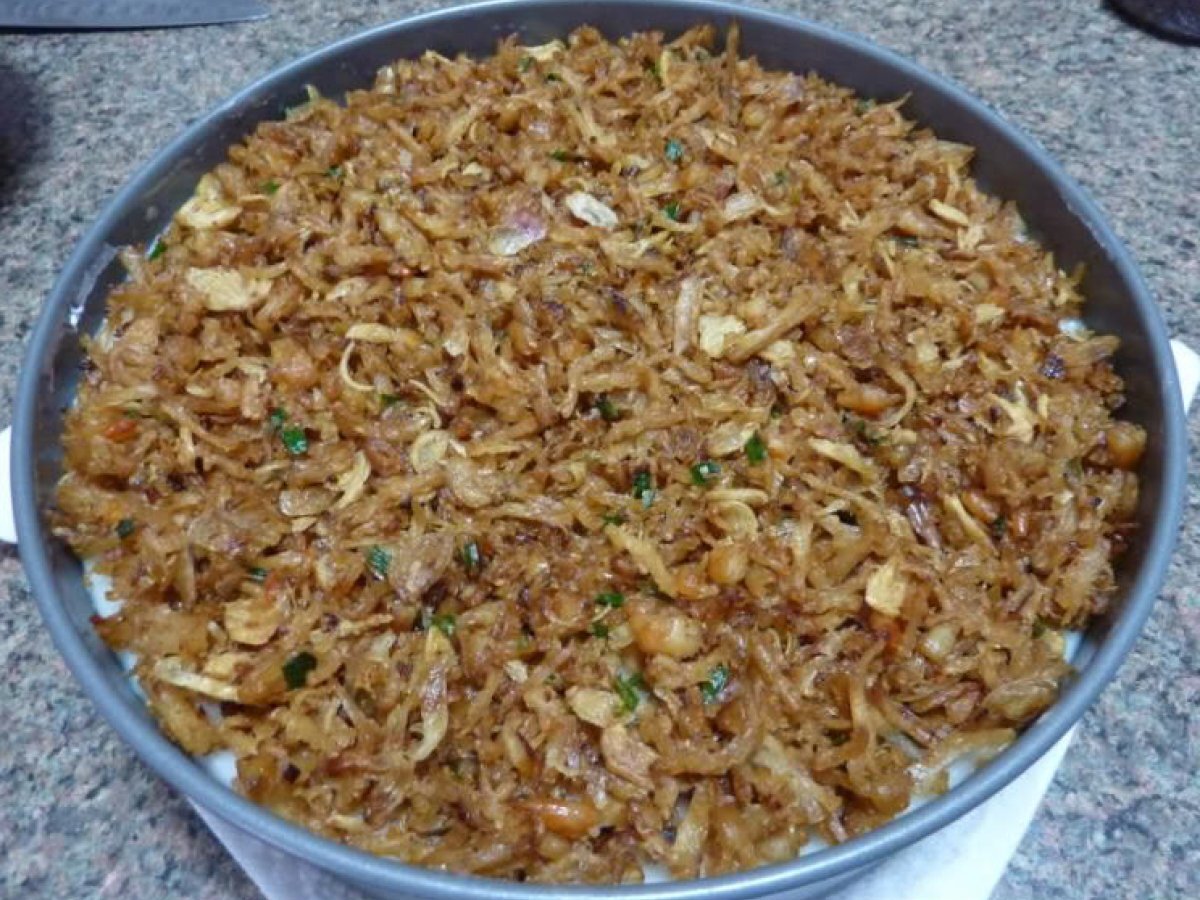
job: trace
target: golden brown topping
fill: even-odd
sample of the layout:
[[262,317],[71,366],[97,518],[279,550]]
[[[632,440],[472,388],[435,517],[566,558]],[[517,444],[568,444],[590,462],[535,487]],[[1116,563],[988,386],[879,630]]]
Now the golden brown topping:
[[944,141],[903,118],[901,102],[868,104],[817,78],[766,70],[708,28],[608,42],[590,28],[534,48],[506,40],[486,60],[430,54],[391,65],[341,106],[314,93],[284,121],[264,123],[201,181],[164,238],[170,251],[130,262],[130,280],[114,290],[66,426],[56,530],[111,580],[122,610],[95,626],[107,643],[137,655],[136,673],[164,730],[191,753],[227,748],[238,757],[237,789],[293,820],[351,846],[437,868],[538,881],[636,881],[650,862],[678,877],[711,875],[793,857],[813,838],[836,843],[885,823],[919,793],[947,787],[946,765],[965,753],[996,751],[1052,702],[1066,672],[1063,634],[1103,608],[1115,585],[1113,564],[1136,510],[1144,431],[1112,417],[1124,390],[1110,363],[1118,341],[1086,330],[1077,286],[1025,232],[1015,209],[981,193],[969,175],[970,148]]

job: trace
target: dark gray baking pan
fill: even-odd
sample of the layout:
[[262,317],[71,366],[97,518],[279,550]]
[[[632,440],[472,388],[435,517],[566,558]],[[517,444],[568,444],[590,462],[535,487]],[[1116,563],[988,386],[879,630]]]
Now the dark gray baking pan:
[[[818,896],[961,816],[1019,775],[1071,727],[1110,679],[1140,631],[1162,582],[1180,519],[1185,477],[1184,413],[1167,337],[1151,296],[1097,207],[1035,143],[958,87],[862,39],[792,18],[730,4],[675,0],[546,1],[494,2],[418,16],[343,40],[276,70],[223,103],[162,150],[117,194],[77,247],[45,305],[30,342],[19,382],[12,447],[12,480],[21,554],[44,619],[69,666],[113,727],[157,773],[189,798],[252,835],[380,896],[506,900],[555,897],[683,900]],[[162,736],[110,653],[88,624],[92,609],[77,560],[48,534],[44,513],[60,470],[61,411],[72,402],[81,356],[78,335],[93,331],[102,319],[105,293],[124,276],[114,256],[121,245],[149,241],[190,195],[199,176],[224,158],[228,146],[302,98],[309,82],[331,97],[371,83],[378,66],[425,51],[489,53],[499,38],[515,32],[527,43],[543,42],[590,23],[613,37],[646,28],[675,33],[702,22],[723,26],[739,21],[744,49],[770,67],[817,73],[871,98],[892,99],[908,93],[907,113],[943,137],[978,147],[975,175],[990,193],[1016,202],[1035,235],[1053,250],[1064,268],[1085,264],[1088,324],[1124,340],[1115,362],[1127,385],[1127,414],[1149,431],[1136,536],[1121,566],[1119,596],[1106,615],[1090,627],[1077,658],[1078,673],[1057,702],[1008,749],[948,793],[870,834],[789,862],[718,878],[623,887],[533,886],[424,870],[349,849],[287,823],[224,787]]]

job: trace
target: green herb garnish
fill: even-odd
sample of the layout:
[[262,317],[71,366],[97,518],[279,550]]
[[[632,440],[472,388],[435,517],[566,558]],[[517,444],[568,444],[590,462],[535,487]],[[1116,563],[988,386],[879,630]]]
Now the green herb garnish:
[[370,570],[378,579],[385,579],[388,573],[392,556],[391,552],[381,546],[373,545],[367,550],[367,565]]
[[281,408],[274,408],[269,415],[269,422],[272,430],[277,431],[281,429],[285,424],[287,420],[287,411]]
[[657,60],[647,60],[644,64],[644,70],[661,84],[662,81],[661,70],[660,66]]
[[710,672],[708,680],[701,684],[700,688],[705,704],[711,704],[717,700],[728,684],[730,676],[729,668],[723,664],[719,664]]
[[285,662],[281,668],[288,690],[301,688],[306,685],[308,674],[317,666],[317,661],[314,655],[306,651],[302,651]]
[[703,460],[691,466],[690,471],[693,483],[697,486],[704,486],[714,477],[720,473],[720,468],[719,464],[711,460]]
[[1043,617],[1038,617],[1035,621],[1032,628],[1032,635],[1035,639],[1042,638],[1049,629],[1049,625]]
[[679,163],[683,158],[685,150],[683,144],[678,140],[673,138],[666,141],[664,152],[665,158],[672,163]]
[[597,605],[611,609],[618,609],[622,607],[626,601],[623,593],[612,591],[599,593],[594,600]]
[[383,409],[387,409],[401,401],[401,397],[397,395],[386,393],[380,394],[380,402]]
[[1004,515],[999,516],[990,523],[990,529],[994,537],[999,540],[1005,536],[1007,528],[1007,521]]
[[534,63],[534,58],[531,56],[523,56],[518,63],[518,70],[521,72],[525,72],[529,70]]
[[289,453],[294,456],[303,455],[308,451],[308,440],[304,427],[292,425],[284,427],[280,434],[282,442]]
[[571,156],[567,151],[560,149],[550,152],[550,157],[559,162],[569,162],[572,158]]
[[856,103],[856,112],[860,115],[870,110],[875,106],[874,101],[867,99],[859,99]]
[[755,465],[760,464],[766,460],[767,456],[767,449],[762,439],[756,431],[747,441],[744,446],[744,451],[750,463]]
[[680,204],[676,201],[672,201],[663,207],[663,212],[666,217],[672,221],[679,222],[681,214]]
[[456,629],[456,617],[452,614],[436,614],[431,617],[430,622],[431,626],[443,633],[447,637],[452,637]]
[[885,439],[881,436],[871,431],[869,427],[865,421],[856,417],[849,417],[847,421],[849,425],[858,437],[870,446],[877,446],[885,443]]
[[600,415],[603,420],[610,423],[618,421],[620,417],[620,413],[618,409],[606,395],[602,394],[596,397],[593,405]]
[[329,167],[326,171],[326,176],[336,179],[340,179],[343,174],[343,170],[341,166],[334,165]]
[[602,622],[597,621],[592,623],[589,629],[590,634],[601,639],[606,639],[609,637],[610,631],[607,625]]
[[784,169],[780,169],[775,172],[773,176],[773,181],[776,186],[783,186],[788,181],[788,172]]
[[274,195],[279,190],[280,186],[279,182],[272,179],[262,183],[260,187],[261,187],[262,192],[268,195]]
[[624,514],[611,512],[603,514],[602,519],[605,525],[620,525],[626,523],[627,519]]
[[551,72],[546,74],[545,79],[546,82],[559,82],[563,79],[556,73]]
[[1065,463],[1066,472],[1073,477],[1077,479],[1082,477],[1084,472],[1082,460],[1078,458],[1074,458]]
[[117,524],[115,528],[115,532],[118,538],[123,540],[131,536],[136,529],[136,525],[133,519],[129,518],[123,518]]
[[481,550],[477,542],[472,540],[464,544],[460,552],[460,560],[467,571],[473,574],[478,572],[482,567],[483,562]]
[[646,686],[642,677],[638,672],[627,676],[619,675],[614,679],[614,687],[620,698],[624,709],[628,713],[634,712],[640,703]]
[[268,570],[262,567],[253,567],[248,570],[248,577],[253,581],[257,583],[264,583],[268,576],[269,575]]
[[147,259],[152,261],[161,257],[165,252],[167,248],[165,241],[160,237],[155,242],[147,254]]
[[633,479],[632,496],[642,501],[644,507],[649,507],[653,501],[656,493],[654,485],[653,475],[647,470],[641,470],[635,474]]
[[894,242],[902,246],[909,248],[917,248],[919,245],[919,240],[917,237],[908,235],[900,235],[893,238]]

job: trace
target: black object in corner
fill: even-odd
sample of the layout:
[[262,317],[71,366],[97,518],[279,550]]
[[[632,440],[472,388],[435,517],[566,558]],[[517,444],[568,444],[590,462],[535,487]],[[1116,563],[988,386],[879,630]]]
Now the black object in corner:
[[1137,24],[1145,26],[1150,30],[1164,36],[1187,41],[1200,41],[1200,0],[1110,0],[1111,5]]

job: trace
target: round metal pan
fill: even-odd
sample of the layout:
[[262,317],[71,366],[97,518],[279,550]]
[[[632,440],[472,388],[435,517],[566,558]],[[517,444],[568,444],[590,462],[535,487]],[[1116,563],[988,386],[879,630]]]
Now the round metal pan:
[[[969,811],[1026,769],[1074,723],[1109,681],[1141,629],[1160,587],[1179,524],[1185,480],[1184,414],[1164,327],[1146,286],[1096,206],[1035,143],[962,89],[865,40],[789,17],[729,4],[694,0],[609,0],[587,3],[562,0],[516,0],[454,8],[390,24],[336,43],[276,70],[224,102],[162,150],[117,194],[77,247],[49,297],[32,336],[19,381],[12,446],[12,481],[21,555],[44,619],[69,666],[110,723],[152,768],[189,798],[245,831],[380,896],[482,900],[526,900],[555,897],[685,900],[817,896]],[[306,83],[330,97],[369,84],[382,64],[425,52],[488,54],[499,38],[516,32],[527,43],[540,43],[590,23],[612,37],[650,28],[676,33],[701,22],[725,27],[735,20],[741,25],[743,50],[769,67],[815,73],[872,98],[893,99],[908,94],[906,113],[945,138],[976,146],[975,176],[987,191],[1017,203],[1033,234],[1054,252],[1061,267],[1084,264],[1088,324],[1123,338],[1115,363],[1127,386],[1127,415],[1148,430],[1136,536],[1120,567],[1118,596],[1107,613],[1091,625],[1076,660],[1078,672],[1054,705],[1008,749],[947,794],[862,837],[788,862],[712,879],[619,887],[534,886],[420,869],[346,848],[286,822],[221,785],[161,734],[110,652],[88,623],[92,608],[76,558],[49,534],[44,515],[60,472],[62,411],[72,402],[82,355],[78,338],[101,322],[105,295],[124,276],[115,255],[121,245],[146,241],[164,227],[204,173],[256,125],[303,99]]]

